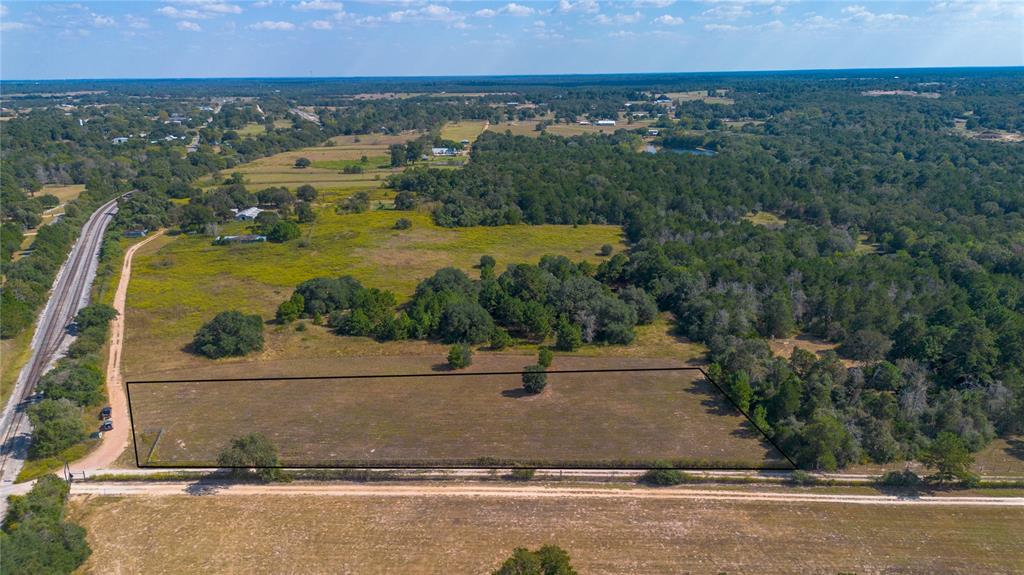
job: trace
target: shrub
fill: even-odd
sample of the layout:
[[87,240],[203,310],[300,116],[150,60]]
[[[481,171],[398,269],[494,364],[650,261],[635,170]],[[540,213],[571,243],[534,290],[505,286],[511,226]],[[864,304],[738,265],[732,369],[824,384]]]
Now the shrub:
[[536,469],[532,468],[520,467],[516,467],[512,469],[510,474],[511,478],[518,481],[528,481],[532,479],[535,475]]
[[803,470],[796,469],[792,472],[788,481],[791,484],[805,486],[815,485],[819,483],[819,481],[817,477]]
[[300,235],[299,225],[294,222],[285,220],[281,220],[274,224],[267,235],[267,240],[276,243],[281,243],[298,238]]
[[582,329],[577,325],[573,324],[563,317],[558,323],[555,348],[561,351],[574,351],[582,345]]
[[43,377],[39,384],[39,389],[48,399],[67,399],[80,406],[87,406],[99,403],[105,398],[104,387],[104,374],[100,369],[91,364],[79,365],[64,361],[56,368]]
[[913,488],[921,486],[922,480],[914,471],[907,469],[902,471],[892,470],[887,472],[877,480],[878,485],[893,487],[906,487]]
[[546,545],[534,552],[524,548],[516,548],[511,556],[497,569],[492,575],[578,575],[571,565],[569,555],[559,547],[554,545]]
[[479,268],[483,269],[486,268],[491,268],[495,267],[496,263],[495,258],[489,255],[481,255],[479,262]]
[[473,353],[471,348],[465,344],[456,344],[451,347],[447,356],[448,365],[453,369],[461,369],[470,366],[472,362],[472,357]]
[[546,348],[540,348],[538,354],[538,365],[546,369],[550,366],[553,360],[554,354],[550,349]]
[[27,412],[32,426],[32,440],[29,450],[29,456],[34,459],[49,457],[57,454],[65,449],[86,438],[86,431],[81,415],[81,409],[68,399],[45,399],[30,407]]
[[693,480],[690,476],[677,469],[673,469],[666,467],[656,467],[645,472],[640,478],[640,482],[648,485],[657,486],[672,486],[681,484]]
[[311,161],[308,158],[302,157],[296,159],[294,166],[297,168],[303,169],[308,167],[311,165]]
[[503,350],[511,344],[511,337],[506,329],[497,326],[492,332],[490,338],[490,346],[492,350]]
[[605,244],[601,246],[599,253],[602,256],[609,256],[613,254],[614,249],[612,245],[608,244]]
[[317,198],[318,192],[312,185],[304,184],[297,188],[296,195],[299,199],[305,202],[312,202]]
[[220,313],[198,330],[192,344],[194,351],[212,359],[231,356],[242,356],[254,351],[263,349],[263,321],[259,315],[245,315],[237,311],[228,311]]
[[547,384],[546,373],[544,367],[537,365],[532,365],[526,367],[522,375],[522,379],[523,387],[528,393],[537,394],[543,391]]
[[406,218],[400,218],[394,223],[393,229],[400,230],[404,230],[412,228],[412,221]]
[[222,451],[218,458],[218,465],[232,468],[235,475],[246,475],[251,469],[256,469],[258,476],[266,481],[271,481],[281,479],[281,473],[276,448],[263,434],[256,433],[233,439],[229,447]]

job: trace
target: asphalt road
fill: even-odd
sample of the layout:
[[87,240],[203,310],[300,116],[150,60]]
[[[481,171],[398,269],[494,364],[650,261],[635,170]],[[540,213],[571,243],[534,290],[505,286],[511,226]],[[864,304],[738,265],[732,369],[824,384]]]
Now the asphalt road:
[[66,350],[72,339],[68,327],[79,310],[87,304],[98,261],[98,252],[106,229],[117,210],[116,198],[97,209],[83,227],[68,259],[58,274],[47,303],[38,321],[32,343],[33,355],[23,368],[12,394],[0,415],[0,518],[6,511],[6,497],[11,485],[22,467],[27,456],[31,429],[25,410],[36,399],[35,387],[41,377]]

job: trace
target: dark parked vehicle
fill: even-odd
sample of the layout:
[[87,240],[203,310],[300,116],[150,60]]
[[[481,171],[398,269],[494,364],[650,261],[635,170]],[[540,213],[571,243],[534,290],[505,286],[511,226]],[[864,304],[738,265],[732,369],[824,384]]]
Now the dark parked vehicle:
[[109,419],[112,414],[112,409],[110,406],[104,406],[101,410],[98,417],[102,420]]
[[100,431],[107,432],[105,431],[110,431],[113,429],[113,425],[112,420],[106,419],[100,426]]

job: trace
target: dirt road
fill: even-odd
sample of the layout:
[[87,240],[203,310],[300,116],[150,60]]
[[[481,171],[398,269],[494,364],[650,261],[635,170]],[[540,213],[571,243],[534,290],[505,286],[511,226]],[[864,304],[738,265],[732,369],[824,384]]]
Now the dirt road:
[[78,474],[108,467],[117,459],[127,446],[131,429],[127,401],[121,373],[121,360],[123,348],[125,325],[126,293],[130,281],[132,260],[136,251],[163,234],[163,229],[129,248],[125,254],[119,281],[112,304],[119,314],[111,322],[111,335],[106,372],[106,383],[109,401],[112,410],[113,430],[105,433],[99,446],[85,457],[71,464],[72,472]]
[[72,484],[71,494],[77,495],[140,496],[201,495],[299,495],[333,497],[452,497],[471,498],[480,497],[525,499],[566,498],[756,501],[782,503],[807,502],[868,505],[925,505],[987,507],[1024,507],[1024,497],[949,496],[928,496],[912,497],[881,495],[832,494],[791,491],[746,491],[681,487],[673,488],[652,488],[636,487],[622,488],[537,485],[504,485],[460,484],[407,486],[390,484],[313,483],[305,484],[244,484],[212,481],[188,482],[77,482]]

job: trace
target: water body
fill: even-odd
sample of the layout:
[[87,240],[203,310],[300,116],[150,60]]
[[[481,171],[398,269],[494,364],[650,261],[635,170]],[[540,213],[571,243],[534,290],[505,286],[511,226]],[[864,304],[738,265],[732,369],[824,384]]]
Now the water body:
[[652,144],[646,144],[644,148],[644,152],[654,154],[654,153],[665,152],[703,156],[715,156],[719,152],[704,148],[684,148],[662,147],[659,148]]

